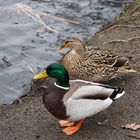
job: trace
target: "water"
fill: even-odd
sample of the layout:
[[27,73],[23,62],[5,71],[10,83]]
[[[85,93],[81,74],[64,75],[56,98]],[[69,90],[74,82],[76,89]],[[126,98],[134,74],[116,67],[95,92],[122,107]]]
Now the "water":
[[24,1],[22,0],[0,0],[0,104],[9,104],[22,95],[27,91],[31,80],[33,75],[29,70],[25,64],[26,63],[30,65],[36,72],[38,68],[41,68],[53,62],[56,62],[63,54],[55,51],[59,44],[68,36],[77,36],[83,39],[88,37],[94,34],[98,29],[102,25],[112,20],[121,11],[122,3],[132,2],[129,0],[68,0],[27,0],[23,3],[31,7],[35,10],[42,11],[54,15],[63,17],[80,22],[80,25],[73,24],[66,22],[58,20],[45,16],[44,19],[48,26],[54,28],[58,33],[53,33],[45,32],[41,31],[42,27],[30,17],[24,14],[18,14],[9,8],[12,5]]

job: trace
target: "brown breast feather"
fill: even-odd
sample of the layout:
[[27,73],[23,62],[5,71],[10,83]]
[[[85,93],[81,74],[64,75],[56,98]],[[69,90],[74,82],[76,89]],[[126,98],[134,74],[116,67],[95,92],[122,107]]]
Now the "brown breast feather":
[[60,119],[67,119],[68,116],[66,114],[66,109],[64,105],[62,100],[64,95],[67,91],[67,90],[62,89],[55,86],[56,85],[52,85],[47,89],[45,91],[43,97],[43,102],[45,106],[50,113],[56,117]]

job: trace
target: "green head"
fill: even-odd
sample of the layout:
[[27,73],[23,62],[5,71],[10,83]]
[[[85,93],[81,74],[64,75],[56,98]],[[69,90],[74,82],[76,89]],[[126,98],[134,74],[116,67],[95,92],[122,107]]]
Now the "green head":
[[54,64],[51,64],[40,73],[34,76],[33,78],[34,80],[41,79],[45,78],[50,77],[56,78],[57,80],[56,84],[63,87],[70,87],[69,82],[69,76],[68,72],[64,66],[56,63],[52,63]]

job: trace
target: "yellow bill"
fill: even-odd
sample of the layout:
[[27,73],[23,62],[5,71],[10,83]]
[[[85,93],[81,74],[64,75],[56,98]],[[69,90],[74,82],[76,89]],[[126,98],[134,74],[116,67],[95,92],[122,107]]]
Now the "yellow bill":
[[46,70],[42,71],[41,73],[37,74],[33,77],[33,80],[44,79],[42,78],[47,78],[48,76],[46,72]]

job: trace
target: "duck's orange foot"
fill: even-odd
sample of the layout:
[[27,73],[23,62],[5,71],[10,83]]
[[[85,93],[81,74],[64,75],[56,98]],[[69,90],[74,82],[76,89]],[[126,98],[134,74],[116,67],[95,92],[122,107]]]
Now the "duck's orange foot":
[[81,127],[83,123],[84,120],[81,120],[76,126],[72,126],[66,127],[67,128],[63,129],[63,132],[67,135],[71,135],[78,131]]
[[59,120],[58,123],[59,123],[61,127],[72,126],[74,125],[74,121],[64,120]]

